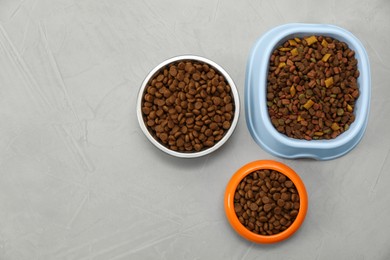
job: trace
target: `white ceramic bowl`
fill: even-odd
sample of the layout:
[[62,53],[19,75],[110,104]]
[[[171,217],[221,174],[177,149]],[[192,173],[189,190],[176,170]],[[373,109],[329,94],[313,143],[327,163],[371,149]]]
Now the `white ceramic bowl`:
[[[362,44],[353,34],[346,30],[332,25],[320,24],[288,24],[273,28],[264,34],[255,44],[250,53],[247,65],[245,89],[245,106],[247,126],[254,140],[264,149],[274,155],[285,158],[311,158],[321,160],[333,159],[345,154],[354,148],[360,141],[365,131],[367,124],[369,111],[371,91],[371,81],[370,68],[368,56]],[[331,37],[347,43],[351,49],[355,50],[355,56],[358,61],[358,67],[360,74],[358,80],[358,84],[360,95],[356,103],[354,111],[355,115],[355,120],[351,125],[349,129],[334,139],[330,140],[313,140],[309,141],[290,138],[285,135],[278,132],[271,123],[266,103],[266,93],[269,58],[273,50],[282,43],[289,39],[296,37],[310,36],[311,35],[321,35]]]
[[[168,154],[176,157],[185,158],[195,158],[203,156],[211,153],[215,151],[219,148],[230,138],[234,131],[237,125],[240,112],[240,104],[238,92],[235,84],[232,79],[226,71],[220,66],[214,62],[206,58],[198,56],[192,55],[184,55],[171,58],[164,61],[155,67],[147,76],[144,80],[139,91],[137,102],[137,116],[139,124],[143,132],[150,142],[162,151]],[[185,152],[175,151],[170,149],[162,144],[154,138],[148,130],[144,122],[141,108],[142,104],[142,100],[145,90],[150,79],[154,77],[156,73],[160,71],[160,69],[168,65],[168,64],[175,63],[179,61],[187,61],[189,60],[196,61],[206,63],[218,71],[224,76],[231,88],[231,90],[234,100],[234,116],[230,127],[224,135],[222,139],[215,143],[213,146],[198,152]]]

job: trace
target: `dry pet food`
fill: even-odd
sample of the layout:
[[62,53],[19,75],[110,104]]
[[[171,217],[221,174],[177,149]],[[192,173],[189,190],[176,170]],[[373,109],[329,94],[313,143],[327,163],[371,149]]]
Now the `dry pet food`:
[[329,37],[313,36],[308,37],[289,39],[273,51],[271,56],[267,81],[267,104],[269,116],[274,127],[281,133],[293,138],[310,140],[317,139],[333,139],[348,129],[355,119],[354,113],[355,103],[359,95],[357,80],[359,73],[354,51],[345,43]]
[[256,234],[267,235],[271,235],[279,233],[288,228],[294,221],[298,213],[300,206],[300,200],[298,192],[293,182],[283,174],[273,170],[258,170],[248,175],[241,181],[237,187],[234,198],[234,208],[240,222],[248,229]]
[[158,141],[173,151],[188,152],[200,151],[213,146],[216,143],[221,140],[230,127],[232,123],[235,108],[230,86],[224,76],[217,70],[205,63],[190,60],[172,63],[161,69],[149,82],[143,97],[142,110],[144,121],[149,131],[154,137]]

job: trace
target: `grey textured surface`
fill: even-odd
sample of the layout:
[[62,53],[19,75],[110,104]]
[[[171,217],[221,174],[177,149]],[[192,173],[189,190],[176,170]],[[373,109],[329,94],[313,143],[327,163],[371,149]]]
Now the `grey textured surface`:
[[[389,130],[390,98],[389,78],[390,72],[390,2],[385,0],[365,1],[219,1],[130,1],[0,0],[0,259],[321,259],[390,259],[390,191],[390,134]],[[237,84],[243,102],[246,59],[250,49],[255,40],[271,27],[290,22],[329,23],[346,28],[362,41],[370,57],[372,74],[372,102],[369,126],[361,143],[346,156],[332,161],[286,160],[275,158],[256,145],[250,136],[243,115],[232,138],[218,151],[203,158],[190,160],[172,158],[153,147],[143,135],[137,124],[135,106],[138,89],[143,79],[154,66],[167,58],[181,54],[194,54],[204,56],[218,63],[228,71]],[[225,186],[234,172],[243,165],[255,159],[276,159],[294,168],[306,184],[310,202],[307,218],[300,230],[290,239],[276,245],[256,245],[241,238],[228,226],[223,209],[223,197]]]

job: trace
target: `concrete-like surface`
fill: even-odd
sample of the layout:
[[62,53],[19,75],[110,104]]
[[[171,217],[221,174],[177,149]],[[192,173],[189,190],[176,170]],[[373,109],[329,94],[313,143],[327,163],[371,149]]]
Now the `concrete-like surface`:
[[[390,50],[390,2],[385,0],[361,1],[208,1],[53,0],[1,0],[0,5],[0,259],[288,259],[390,259],[390,130]],[[338,25],[350,31],[362,41],[369,55],[372,74],[372,95],[369,125],[362,141],[353,151],[338,159],[329,161],[285,160],[273,157],[254,143],[246,127],[244,115],[240,119],[234,135],[220,150],[203,158],[190,160],[173,158],[157,150],[141,132],[136,119],[135,106],[138,90],[143,79],[154,66],[167,58],[182,54],[194,54],[204,56],[218,63],[228,71],[236,83],[243,102],[246,61],[252,44],[265,32],[275,26],[290,22],[327,23]],[[256,159],[276,159],[294,168],[306,184],[310,202],[307,218],[300,230],[290,239],[276,245],[257,245],[242,239],[231,229],[224,215],[223,200],[225,186],[234,172],[243,165]]]

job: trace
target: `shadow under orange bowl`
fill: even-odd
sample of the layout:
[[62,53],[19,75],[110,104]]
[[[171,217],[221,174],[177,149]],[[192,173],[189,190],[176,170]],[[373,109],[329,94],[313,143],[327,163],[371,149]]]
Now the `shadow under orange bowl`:
[[[296,172],[286,165],[276,161],[270,160],[257,160],[259,161],[254,161],[245,165],[234,174],[227,185],[224,200],[225,211],[228,221],[236,232],[243,237],[253,242],[267,244],[279,242],[288,238],[294,234],[301,226],[305,218],[308,207],[308,196],[304,184]],[[300,206],[297,217],[291,225],[285,230],[279,233],[272,235],[261,235],[250,231],[242,224],[240,222],[236,214],[234,207],[234,196],[238,185],[245,176],[257,170],[267,170],[265,169],[278,171],[286,176],[293,182],[298,192],[300,200]]]

